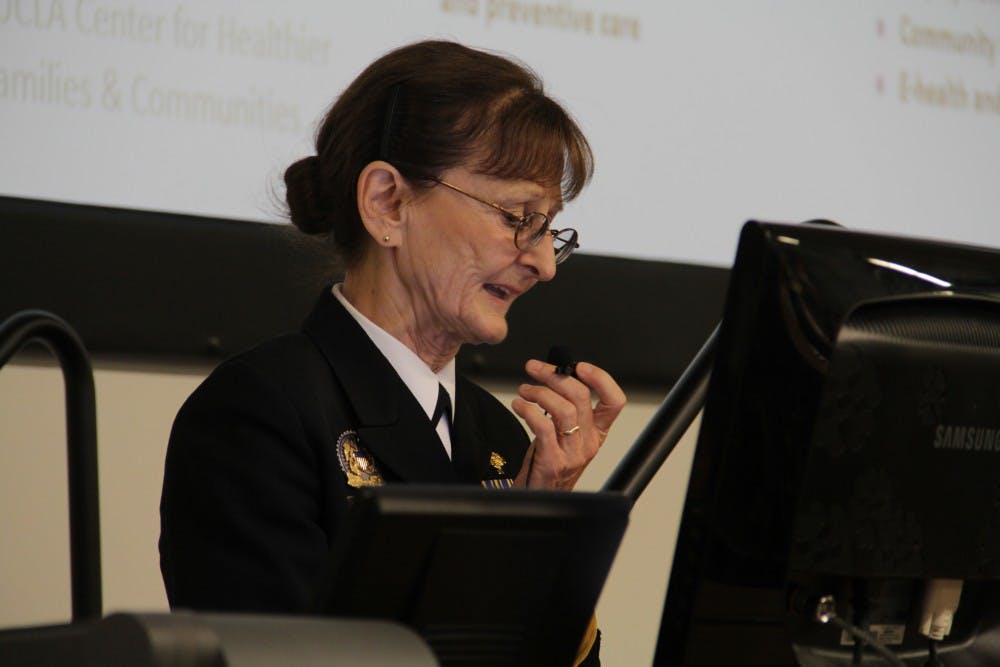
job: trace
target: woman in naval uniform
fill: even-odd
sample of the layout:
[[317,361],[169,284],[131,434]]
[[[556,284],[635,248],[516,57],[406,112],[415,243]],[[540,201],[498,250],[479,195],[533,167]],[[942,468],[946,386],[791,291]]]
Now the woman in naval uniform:
[[534,383],[521,385],[511,407],[529,426],[531,438],[504,405],[455,371],[455,356],[463,343],[500,343],[507,334],[506,314],[512,302],[541,281],[549,281],[578,244],[575,230],[555,228],[556,213],[580,192],[593,173],[592,152],[580,129],[560,106],[544,94],[538,77],[512,60],[448,42],[422,42],[391,51],[364,70],[333,104],[317,133],[316,153],[291,165],[285,173],[290,220],[302,233],[321,236],[344,271],[343,281],[323,291],[300,331],[274,339],[221,364],[181,407],[170,436],[161,506],[160,566],[171,606],[208,610],[302,613],[313,607],[332,541],[355,487],[405,482],[571,489],[598,450],[625,403],[624,393],[607,373],[593,364],[578,363],[575,377],[557,374],[553,365],[530,359],[524,368]]

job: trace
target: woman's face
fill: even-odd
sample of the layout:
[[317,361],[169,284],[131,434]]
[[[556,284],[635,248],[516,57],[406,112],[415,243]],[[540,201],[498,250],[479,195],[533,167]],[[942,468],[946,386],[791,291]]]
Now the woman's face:
[[[418,336],[460,343],[498,343],[507,335],[506,315],[511,303],[538,282],[553,279],[556,270],[551,238],[548,234],[535,246],[522,251],[515,246],[513,230],[500,211],[443,185],[437,185],[410,202],[405,243],[400,247],[398,269],[403,283],[410,292]],[[536,210],[553,218],[561,207],[559,188],[547,188],[530,181],[501,179],[474,173],[464,168],[454,168],[440,174],[440,179],[519,215]]]

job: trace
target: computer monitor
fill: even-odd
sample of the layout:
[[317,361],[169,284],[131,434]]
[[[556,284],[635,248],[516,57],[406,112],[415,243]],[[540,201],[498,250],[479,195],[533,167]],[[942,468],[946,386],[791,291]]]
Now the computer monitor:
[[[818,622],[814,612],[821,597],[832,595],[837,617],[870,632],[905,665],[1000,664],[1000,274],[1000,251],[858,232],[820,224],[787,225],[749,222],[743,228],[729,287],[663,613],[656,654],[656,665],[808,665],[887,664],[886,659],[857,643],[839,627]],[[933,645],[918,632],[929,590],[954,588],[961,581],[961,594],[950,635]]]
[[333,550],[330,581],[323,596],[322,611],[328,615],[392,619],[412,627],[426,640],[444,667],[502,667],[571,665],[582,641],[627,524],[631,504],[622,494],[539,491],[519,489],[496,490],[472,487],[423,487],[410,484],[359,489]]

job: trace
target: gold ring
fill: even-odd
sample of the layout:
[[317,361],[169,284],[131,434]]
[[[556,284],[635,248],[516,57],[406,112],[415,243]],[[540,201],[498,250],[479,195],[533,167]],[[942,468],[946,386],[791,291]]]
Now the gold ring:
[[572,428],[568,430],[561,431],[559,435],[565,436],[569,436],[575,433],[580,429],[580,425],[577,425]]

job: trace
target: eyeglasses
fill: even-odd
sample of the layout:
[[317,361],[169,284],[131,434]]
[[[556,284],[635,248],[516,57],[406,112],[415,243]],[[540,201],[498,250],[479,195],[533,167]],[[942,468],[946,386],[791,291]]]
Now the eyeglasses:
[[467,192],[461,188],[435,177],[430,177],[433,181],[500,212],[505,223],[514,230],[514,243],[518,250],[525,251],[535,246],[548,234],[552,237],[556,265],[562,263],[579,247],[577,230],[569,228],[558,230],[550,228],[550,218],[541,212],[530,212],[519,215],[497,204]]

